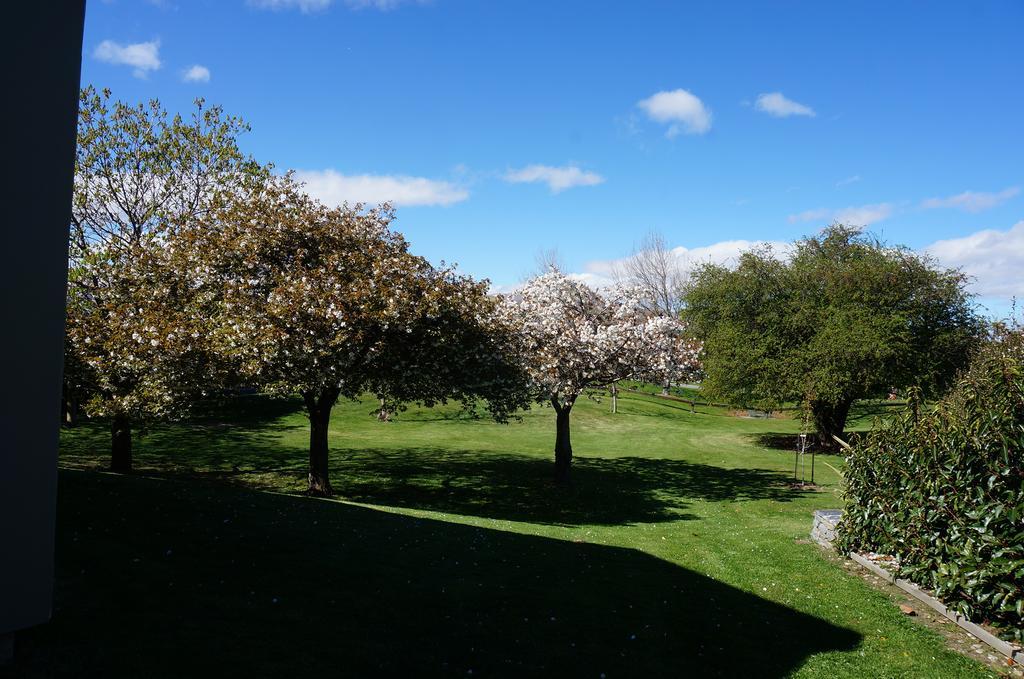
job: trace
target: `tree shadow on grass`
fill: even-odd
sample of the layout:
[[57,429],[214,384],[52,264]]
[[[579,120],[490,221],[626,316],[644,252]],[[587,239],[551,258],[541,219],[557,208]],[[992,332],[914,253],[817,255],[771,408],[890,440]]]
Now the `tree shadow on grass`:
[[[237,466],[240,460],[257,459],[264,465],[275,462],[286,465],[292,463],[296,451],[280,445],[280,437],[283,433],[307,429],[305,421],[298,424],[280,421],[286,416],[301,412],[303,406],[297,399],[255,395],[234,397],[228,400],[210,402],[201,415],[184,422],[149,423],[135,428],[133,445],[136,467],[149,472],[187,472],[197,466],[230,469]],[[84,422],[73,428],[64,430],[61,437],[60,461],[62,466],[84,469],[105,468],[109,463],[110,437],[108,419],[98,418]]]
[[[573,483],[566,488],[554,485],[552,460],[529,455],[425,446],[331,451],[332,482],[337,496],[358,502],[516,521],[563,525],[615,525],[698,518],[687,510],[693,500],[720,502],[755,500],[790,501],[805,491],[787,487],[788,478],[783,473],[756,469],[730,469],[678,460],[635,457],[603,458],[577,457],[573,464]],[[299,492],[304,489],[308,463],[305,449],[281,443],[282,433],[308,430],[305,421],[281,419],[298,408],[294,400],[253,397],[234,400],[226,414],[213,410],[200,421],[152,426],[136,444],[136,468],[141,475],[212,480],[253,488]],[[110,436],[102,422],[91,422],[62,436],[61,463],[65,467],[95,470],[107,467]]]
[[[555,485],[551,459],[489,451],[459,451],[434,446],[396,449],[333,450],[331,458],[332,483],[337,496],[352,501],[498,519],[558,525],[615,525],[698,518],[687,510],[692,501],[732,502],[754,500],[790,501],[807,492],[787,486],[788,478],[781,472],[743,468],[731,469],[679,460],[634,457],[574,459],[570,486]],[[210,432],[202,427],[180,426],[152,431],[137,448],[136,474],[156,477],[210,480],[257,489],[300,492],[304,489],[308,463],[305,450],[282,445],[275,437],[274,424],[251,430],[235,427]],[[62,446],[61,466],[84,470],[104,469],[107,461],[80,439],[74,446]]]
[[612,525],[698,518],[685,511],[692,500],[720,502],[759,500],[790,501],[803,493],[787,486],[784,473],[753,469],[729,469],[679,460],[632,457],[608,458],[574,458],[571,484],[564,487],[553,484],[553,462],[537,457],[419,448],[404,450],[374,450],[354,452],[335,467],[335,491],[344,498],[365,503],[396,506],[508,520],[567,525],[590,524]]
[[[687,509],[692,501],[733,502],[753,500],[791,501],[808,491],[790,487],[785,473],[747,468],[730,469],[678,460],[638,458],[574,458],[571,484],[562,487],[553,482],[553,462],[532,456],[423,447],[401,449],[363,449],[356,451],[333,451],[331,463],[332,484],[337,497],[356,502],[505,520],[558,525],[611,525],[697,519]],[[202,479],[260,489],[301,491],[308,471],[305,451],[271,446],[264,448],[249,442],[244,445],[229,445],[221,440],[221,445],[202,444],[187,457],[192,466],[150,466],[144,473],[155,476]]]
[[733,676],[751,673],[768,678],[787,676],[815,654],[855,649],[859,634],[635,550],[553,539],[416,518],[339,503],[211,485],[64,470],[60,482],[55,613],[51,623],[20,634],[11,676],[326,676],[568,676]]

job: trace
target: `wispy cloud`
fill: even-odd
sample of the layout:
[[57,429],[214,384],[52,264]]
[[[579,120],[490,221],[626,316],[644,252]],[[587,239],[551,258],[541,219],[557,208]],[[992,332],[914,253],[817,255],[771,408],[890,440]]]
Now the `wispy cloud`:
[[295,172],[296,179],[304,183],[307,193],[329,205],[339,205],[346,202],[352,204],[356,203],[377,204],[389,202],[396,206],[413,206],[450,205],[469,199],[468,190],[451,182],[404,175],[374,175],[370,174],[346,175],[331,169],[319,170],[300,170]]
[[818,208],[789,215],[788,219],[789,223],[809,222],[813,221],[822,222],[837,222],[853,226],[867,226],[886,219],[892,215],[894,209],[892,203],[879,203],[859,206],[853,206],[837,209]]
[[248,0],[248,5],[262,9],[279,10],[289,10],[296,9],[303,13],[310,13],[322,11],[326,9],[332,4],[332,0]]
[[844,208],[835,212],[834,220],[844,224],[856,226],[866,226],[886,219],[892,215],[893,211],[893,206],[889,203],[875,204]]
[[[263,9],[278,10],[298,10],[303,13],[312,13],[325,10],[333,4],[335,0],[248,0],[250,6]],[[382,11],[393,10],[404,4],[427,4],[430,0],[341,0],[343,4],[351,9],[374,9]]]
[[861,181],[861,175],[854,175],[841,180],[836,182],[836,187],[840,187],[849,185]]
[[125,65],[133,67],[133,75],[138,78],[146,78],[149,72],[160,68],[159,48],[160,44],[158,40],[148,42],[129,44],[123,44],[110,40],[104,40],[94,50],[93,57],[100,61],[116,65]]
[[210,82],[211,74],[208,68],[201,65],[197,64],[185,69],[182,73],[182,80],[185,82]]
[[512,183],[545,183],[552,193],[559,193],[570,188],[582,186],[591,186],[603,183],[606,179],[598,174],[590,171],[586,171],[573,164],[559,167],[536,164],[519,169],[508,171],[504,176],[505,180]]
[[790,214],[787,219],[789,223],[793,223],[813,221],[820,221],[829,219],[834,211],[830,209],[822,208],[817,208],[803,211],[799,213]]
[[804,116],[811,117],[817,116],[815,111],[808,106],[789,99],[780,92],[774,92],[760,94],[755,101],[755,108],[770,115],[777,117]]
[[[1024,219],[1005,230],[993,229],[980,230],[962,237],[940,240],[919,250],[935,259],[941,266],[960,269],[969,277],[968,287],[974,294],[998,307],[1008,306],[1011,299],[1024,300]],[[776,241],[726,240],[701,247],[676,247],[671,250],[684,276],[706,262],[733,267],[743,252],[767,246],[776,257],[784,259],[793,253],[792,243]],[[623,270],[628,258],[589,261],[581,269],[566,274],[597,289],[614,285],[617,272]],[[511,292],[517,285],[494,286],[493,292]],[[830,216],[836,211],[824,211]]]
[[647,98],[636,103],[653,121],[670,124],[665,135],[671,139],[681,133],[692,134],[704,134],[710,130],[712,118],[710,109],[695,95],[683,88],[670,91],[660,91]]
[[981,192],[969,191],[943,198],[930,198],[922,202],[921,207],[926,209],[947,208],[952,208],[975,213],[993,208],[1016,196],[1020,191],[1019,187],[1010,187],[998,192]]
[[[691,248],[680,246],[671,249],[680,270],[684,276],[698,267],[707,263],[730,265],[736,262],[742,253],[753,249],[768,247],[778,257],[786,257],[793,249],[789,243],[778,241],[755,241],[739,239],[718,242],[711,245]],[[597,288],[613,285],[618,271],[622,271],[629,258],[590,261],[583,267],[584,271],[568,274],[573,277]]]
[[345,0],[345,4],[353,9],[357,9],[370,8],[385,11],[391,10],[396,8],[403,4],[427,4],[430,0]]
[[924,250],[947,267],[959,268],[972,278],[970,288],[980,296],[1008,300],[1014,297],[1024,300],[1024,228],[1024,221],[1019,221],[1007,230],[982,230],[963,237],[937,241]]

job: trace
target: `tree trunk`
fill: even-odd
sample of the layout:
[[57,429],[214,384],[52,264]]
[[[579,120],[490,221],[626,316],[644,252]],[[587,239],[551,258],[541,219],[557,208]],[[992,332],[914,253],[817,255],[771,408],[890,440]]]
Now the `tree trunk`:
[[385,422],[389,422],[391,419],[391,414],[387,407],[386,400],[382,398],[379,399],[380,405],[377,416],[378,421]]
[[303,396],[310,422],[310,434],[308,488],[308,493],[315,496],[330,497],[333,493],[329,478],[328,452],[329,454],[328,437],[330,414],[340,392],[336,389],[327,389],[317,393],[304,391]]
[[130,472],[132,468],[132,439],[131,422],[127,415],[119,414],[113,417],[111,424],[111,471],[123,473]]
[[843,437],[846,422],[852,401],[846,400],[836,403],[828,403],[820,401],[811,401],[810,407],[820,445],[826,450],[833,451],[838,451],[840,447],[832,436]]
[[61,413],[61,425],[67,427],[73,427],[77,424],[79,407],[78,400],[71,395],[71,391],[65,383],[62,388]]
[[559,404],[557,399],[553,398],[552,403],[556,411],[555,473],[555,479],[558,484],[568,484],[570,477],[570,467],[572,459],[572,451],[570,437],[570,414],[573,403],[569,401],[563,406]]
[[613,383],[611,386],[611,402],[612,400],[611,410],[612,414],[617,414],[617,395],[618,393],[617,384]]

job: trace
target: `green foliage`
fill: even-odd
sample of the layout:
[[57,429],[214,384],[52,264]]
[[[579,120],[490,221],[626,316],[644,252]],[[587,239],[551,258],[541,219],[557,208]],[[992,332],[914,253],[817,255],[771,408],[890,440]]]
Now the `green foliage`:
[[869,550],[899,556],[901,575],[929,589],[952,608],[977,621],[987,620],[1002,627],[1006,637],[1024,641],[1024,449],[1024,332],[1001,330],[979,353],[951,393],[930,412],[915,414],[920,408],[913,408],[886,427],[874,430],[848,457],[847,486],[848,505],[840,529],[838,546],[845,550]]
[[687,291],[685,317],[704,344],[703,365],[707,377],[701,386],[707,397],[772,410],[787,402],[807,402],[821,434],[841,433],[850,404],[857,399],[886,395],[890,389],[917,386],[929,394],[942,390],[962,366],[979,332],[979,323],[964,288],[965,278],[960,272],[939,269],[929,259],[901,247],[889,247],[849,227],[834,225],[817,236],[798,241],[785,259],[767,248],[744,253],[735,269],[709,264],[697,271]]
[[167,264],[164,249],[175,228],[208,212],[215,195],[232,192],[246,177],[269,173],[242,153],[237,138],[248,130],[247,123],[197,99],[190,116],[172,115],[156,99],[136,106],[112,99],[110,91],[87,86],[80,91],[73,202],[70,226],[65,391],[85,404],[90,415],[118,415],[138,422],[183,415],[191,401],[218,380],[209,368],[211,354],[204,345],[208,333],[203,315],[193,308],[192,285]]
[[328,208],[307,195],[291,176],[255,176],[244,190],[222,196],[207,213],[187,223],[169,242],[174,269],[183,271],[207,303],[213,351],[235,365],[247,383],[272,393],[326,394],[351,398],[372,390],[390,406],[415,400],[428,406],[454,399],[470,408],[483,399],[496,419],[505,420],[527,404],[525,378],[509,348],[513,331],[495,319],[496,300],[487,295],[488,283],[460,275],[448,266],[435,267],[425,259],[411,254],[404,236],[390,228],[395,215],[388,205],[365,209],[362,205]]

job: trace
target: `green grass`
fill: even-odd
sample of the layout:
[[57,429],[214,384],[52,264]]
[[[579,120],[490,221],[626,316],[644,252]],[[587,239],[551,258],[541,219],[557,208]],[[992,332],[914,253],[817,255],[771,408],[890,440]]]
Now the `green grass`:
[[102,473],[108,442],[101,422],[62,433],[56,607],[53,622],[22,635],[14,671],[19,675],[186,676],[221,668],[227,675],[497,675],[641,676],[982,677],[990,672],[946,648],[938,636],[903,616],[885,595],[872,589],[806,540],[813,509],[839,507],[840,457],[818,456],[816,492],[791,488],[793,454],[787,438],[801,426],[795,419],[738,419],[720,411],[623,392],[617,416],[609,413],[609,402],[580,402],[573,411],[574,484],[562,489],[552,483],[553,412],[538,408],[509,426],[462,418],[454,408],[411,409],[389,424],[370,418],[373,402],[339,404],[332,422],[332,474],[338,501],[302,497],[308,427],[295,401],[246,397],[191,424],[155,427],[136,444],[137,474],[125,477]]

